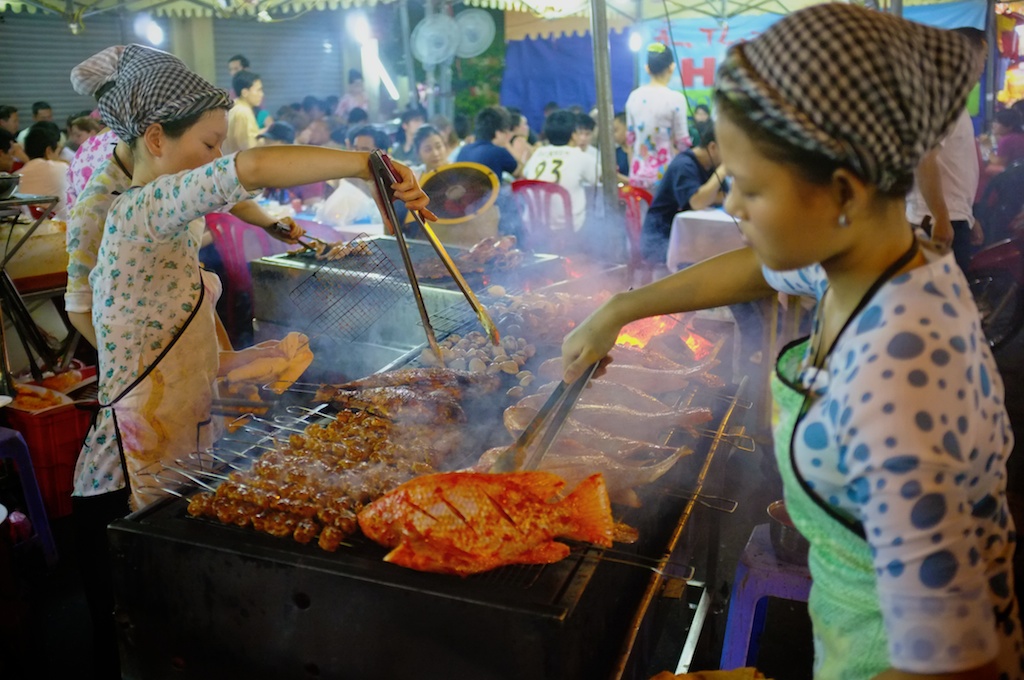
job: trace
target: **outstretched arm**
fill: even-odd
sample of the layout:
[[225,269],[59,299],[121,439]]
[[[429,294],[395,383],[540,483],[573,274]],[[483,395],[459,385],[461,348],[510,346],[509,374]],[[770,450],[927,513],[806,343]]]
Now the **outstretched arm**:
[[565,381],[573,381],[582,374],[586,366],[605,357],[611,349],[623,326],[638,319],[665,314],[687,312],[760,299],[774,292],[763,277],[760,262],[750,248],[743,248],[711,258],[639,289],[616,294],[569,334],[563,342],[562,355]]

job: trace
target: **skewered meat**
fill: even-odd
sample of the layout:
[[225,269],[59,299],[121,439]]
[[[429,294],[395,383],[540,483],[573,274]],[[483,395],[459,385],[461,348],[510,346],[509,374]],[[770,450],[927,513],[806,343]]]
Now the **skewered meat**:
[[[718,365],[719,361],[710,359],[679,370],[669,370],[653,369],[635,365],[624,365],[613,362],[609,364],[603,377],[609,381],[626,385],[647,393],[655,395],[681,390],[693,381],[697,381],[713,386],[722,384],[720,379],[714,376],[708,378],[705,374]],[[538,371],[538,375],[549,380],[560,380],[563,374],[561,357],[556,357],[543,363]]]
[[343,408],[367,409],[398,422],[431,423],[441,424],[446,423],[466,422],[466,416],[460,404],[451,393],[452,388],[443,387],[429,392],[418,392],[408,387],[400,386],[390,386],[355,390],[321,389],[317,394],[317,399],[328,400],[337,406]]
[[357,390],[371,388],[396,386],[417,387],[428,387],[433,389],[454,388],[453,395],[461,397],[464,392],[491,393],[500,386],[500,379],[496,376],[448,368],[407,368],[373,375],[337,386],[341,390]]
[[[602,379],[592,379],[580,395],[577,404],[577,409],[580,405],[619,406],[629,409],[651,413],[664,413],[671,412],[672,408],[649,394],[628,386]],[[538,409],[542,406],[550,394],[559,383],[551,382],[540,387],[537,393],[519,401],[516,405],[527,406]]]
[[677,362],[648,346],[641,349],[630,345],[616,345],[610,353],[614,360],[622,364],[639,365],[648,368],[663,370],[684,370],[686,366]]
[[498,474],[456,472],[421,477],[406,483],[364,509],[358,516],[360,528],[369,538],[393,550],[383,559],[409,568],[465,576],[509,564],[555,562],[569,555],[569,546],[551,539],[559,535],[608,547],[612,545],[613,525],[609,500],[601,474],[587,478],[562,502],[551,502],[565,484],[555,475],[545,472]]
[[[539,469],[559,475],[570,485],[577,484],[590,475],[599,472],[603,475],[612,502],[639,508],[640,502],[635,490],[660,478],[670,470],[678,460],[693,451],[685,447],[668,452],[654,451],[649,447],[640,446],[613,454],[588,448],[568,437],[558,437],[541,461]],[[478,469],[487,470],[508,447],[496,447],[485,452],[479,462]]]
[[[675,450],[670,447],[664,447],[657,442],[653,432],[639,439],[630,439],[616,435],[605,430],[584,425],[570,417],[563,426],[562,436],[570,437],[586,447],[610,453],[614,453],[640,446],[645,446],[665,453]],[[517,437],[536,414],[537,410],[511,407],[504,412],[504,423],[508,431]]]
[[[597,406],[576,404],[566,424],[578,424],[596,431],[600,431],[624,438],[644,441],[675,428],[688,428],[709,421],[712,415],[708,408],[691,408],[659,414],[648,413],[617,407]],[[522,431],[537,414],[537,410],[516,405],[506,409],[504,418],[507,428],[514,434]]]
[[435,472],[436,468],[459,444],[460,434],[457,428],[434,425],[410,424],[397,428],[392,421],[363,411],[343,412],[327,425],[310,424],[303,433],[292,434],[279,448],[262,454],[247,471],[232,472],[213,493],[199,493],[190,499],[188,511],[191,515],[213,517],[224,523],[246,526],[277,536],[290,536],[301,544],[317,539],[322,549],[333,550],[356,529],[356,513],[368,503],[415,476]]

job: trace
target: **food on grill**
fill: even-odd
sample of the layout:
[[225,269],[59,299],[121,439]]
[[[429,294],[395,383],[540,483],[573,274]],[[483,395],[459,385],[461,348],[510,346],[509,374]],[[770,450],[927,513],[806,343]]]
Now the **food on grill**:
[[552,539],[559,536],[611,547],[613,528],[610,504],[602,475],[589,476],[563,501],[554,500],[566,484],[558,476],[545,472],[498,474],[456,472],[422,476],[407,482],[363,509],[357,518],[364,535],[393,550],[383,559],[413,569],[466,576],[510,564],[536,564],[557,562],[569,555],[569,547]]
[[594,311],[611,296],[609,292],[603,292],[590,296],[576,295],[567,293],[533,292],[520,295],[507,296],[490,304],[488,308],[493,318],[502,319],[501,329],[505,334],[521,335],[538,344],[560,345],[565,335]]
[[466,422],[466,416],[456,396],[452,394],[452,388],[444,387],[429,391],[415,389],[405,386],[394,386],[370,388],[358,390],[342,390],[332,386],[323,386],[316,394],[316,401],[329,401],[339,408],[368,410],[399,423],[433,423],[437,424]]
[[[541,460],[539,469],[553,473],[564,479],[569,486],[577,484],[587,477],[598,472],[603,475],[611,501],[632,507],[640,507],[640,502],[635,490],[653,482],[668,472],[680,458],[693,452],[687,447],[667,451],[645,446],[638,446],[616,453],[610,453],[589,448],[570,438],[559,437]],[[496,447],[485,452],[480,459],[477,469],[488,470],[508,447]]]
[[[722,381],[716,377],[707,373],[720,363],[716,360],[707,359],[678,370],[651,369],[643,366],[619,364],[615,362],[608,364],[602,377],[611,382],[623,384],[649,394],[656,395],[681,390],[688,386],[693,380],[709,386],[722,386]],[[548,380],[560,380],[563,374],[561,357],[556,357],[542,363],[537,374]]]
[[[517,374],[522,371],[523,367],[536,353],[536,347],[520,337],[504,336],[498,345],[492,344],[485,334],[473,330],[464,337],[453,333],[439,343],[446,367],[454,369],[493,375],[503,372],[510,374]],[[425,348],[420,355],[420,362],[427,366],[437,366],[437,358],[429,348]],[[527,376],[517,376],[520,380]],[[531,379],[524,386],[531,384]]]
[[330,243],[326,243],[322,241],[314,241],[314,254],[317,260],[333,261],[350,256],[358,256],[371,254],[371,250],[368,243],[352,241],[349,242],[341,241]]
[[663,370],[681,370],[687,367],[648,346],[643,348],[636,347],[629,345],[617,345],[609,352],[614,361],[622,364],[639,365],[648,368]]
[[[658,435],[676,428],[689,428],[710,421],[712,414],[708,408],[690,408],[658,414],[646,413],[620,407],[616,407],[576,404],[566,422],[566,426],[575,425],[587,429],[627,439],[657,443]],[[508,430],[515,435],[524,430],[537,414],[538,409],[515,405],[505,410],[504,421]]]
[[408,368],[370,375],[370,376],[336,386],[341,390],[356,390],[391,386],[420,387],[450,390],[453,396],[461,397],[467,392],[475,395],[491,393],[500,387],[500,380],[496,376],[447,368],[430,367],[432,368]]
[[[461,253],[452,259],[461,273],[484,273],[490,271],[506,271],[517,267],[523,262],[523,253],[516,247],[516,238],[513,236],[487,237],[476,244],[468,251]],[[450,275],[443,262],[433,260],[416,265],[419,278],[428,279],[444,278]]]
[[[639,439],[631,439],[614,434],[604,429],[590,427],[575,420],[570,416],[562,427],[561,435],[572,438],[586,447],[610,453],[614,453],[640,446],[652,447],[667,453],[675,449],[663,447],[656,441],[658,437],[652,432]],[[534,417],[538,410],[513,406],[504,411],[504,421],[506,430],[514,436],[518,436]]]
[[[602,379],[591,379],[579,398],[577,404],[583,404],[603,406],[621,406],[628,409],[643,411],[650,413],[664,413],[671,412],[672,408],[649,394],[628,386]],[[539,409],[545,402],[550,394],[559,383],[554,381],[541,386],[536,393],[519,401],[517,405]]]
[[261,386],[268,385],[279,394],[292,385],[312,363],[314,357],[309,345],[308,336],[293,331],[280,340],[269,340],[239,351],[224,351],[220,353],[218,374],[229,384],[248,383]]
[[262,454],[247,471],[233,471],[213,493],[198,493],[190,499],[188,511],[191,515],[213,517],[224,523],[246,526],[277,536],[291,536],[301,544],[316,539],[322,548],[332,551],[356,529],[356,513],[368,503],[415,476],[433,472],[461,442],[458,429],[409,424],[397,429],[390,420],[362,411],[342,412],[327,425],[310,424],[303,434],[291,434],[286,445]]

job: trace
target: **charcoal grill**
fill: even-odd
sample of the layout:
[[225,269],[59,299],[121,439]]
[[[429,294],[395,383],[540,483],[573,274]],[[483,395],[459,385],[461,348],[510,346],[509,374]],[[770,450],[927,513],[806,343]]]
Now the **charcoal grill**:
[[[620,518],[640,530],[640,542],[607,552],[581,544],[574,545],[570,557],[554,565],[509,567],[465,579],[410,571],[381,561],[386,550],[357,536],[334,553],[186,514],[187,500],[171,497],[110,526],[124,677],[152,679],[188,676],[192,678],[532,678],[629,677],[645,662],[633,643],[665,578],[687,578],[692,572],[669,558],[686,528],[717,451],[730,448],[738,395],[735,387],[719,392],[693,387],[683,398],[683,404],[712,406],[717,425],[713,436],[698,440],[695,453],[682,459],[667,476],[642,490],[643,507]],[[478,434],[496,429],[484,422]]]

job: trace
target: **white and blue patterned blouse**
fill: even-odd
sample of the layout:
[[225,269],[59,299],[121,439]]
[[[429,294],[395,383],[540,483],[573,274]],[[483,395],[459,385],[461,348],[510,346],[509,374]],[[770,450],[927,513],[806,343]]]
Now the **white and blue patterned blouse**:
[[[1020,653],[1021,635],[1016,616],[1007,616],[1012,600],[1012,557],[1016,538],[1006,501],[1006,461],[1014,442],[1003,400],[1003,387],[966,279],[950,255],[941,257],[926,250],[929,262],[886,283],[840,335],[822,370],[806,368],[800,380],[814,398],[794,437],[796,469],[822,501],[863,525],[873,555],[880,603],[888,636],[892,667],[922,673],[982,665],[1001,653]],[[821,299],[828,282],[822,269],[816,266],[791,272],[763,271],[769,284],[783,292]]]

